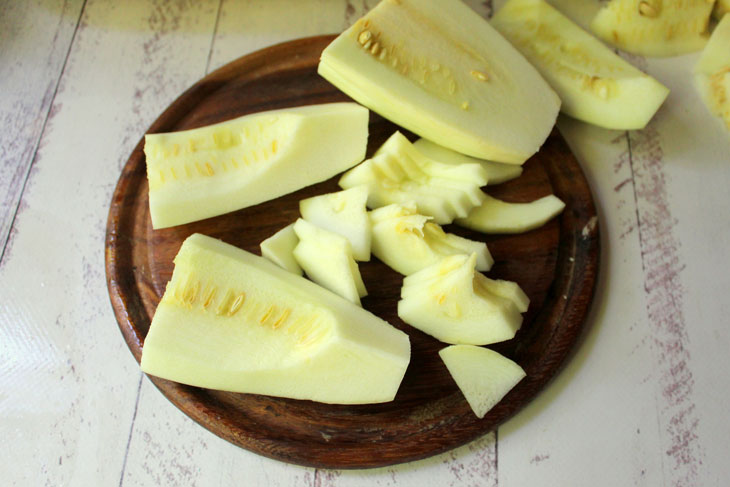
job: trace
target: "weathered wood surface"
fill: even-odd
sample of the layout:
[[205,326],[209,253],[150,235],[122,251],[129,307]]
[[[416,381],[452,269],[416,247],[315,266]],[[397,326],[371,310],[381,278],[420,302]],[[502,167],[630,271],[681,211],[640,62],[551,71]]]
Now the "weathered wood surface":
[[[0,112],[3,122],[0,174],[2,256],[0,262],[0,435],[9,447],[0,463],[3,482],[12,485],[363,485],[583,485],[588,478],[591,485],[724,485],[729,477],[730,425],[725,418],[730,389],[726,289],[730,288],[726,247],[730,241],[727,207],[730,203],[730,137],[703,106],[692,85],[691,72],[697,54],[662,60],[628,59],[672,88],[670,97],[646,130],[627,133],[606,131],[563,118],[558,125],[587,174],[599,208],[603,253],[599,287],[585,336],[558,378],[530,405],[492,434],[451,452],[404,465],[364,471],[325,470],[291,466],[250,453],[216,437],[183,415],[140,373],[116,326],[105,286],[103,248],[108,205],[121,169],[142,133],[177,96],[207,72],[251,51],[285,40],[342,30],[375,2],[296,1],[238,2],[227,0],[200,2],[86,0],[77,2],[5,2],[0,5]],[[491,11],[491,2],[469,2],[483,15]]]
[[82,1],[64,2],[48,0],[23,2],[5,2],[0,5],[0,47],[2,54],[0,69],[2,92],[0,99],[0,117],[3,129],[0,133],[0,257],[4,251],[24,187],[37,150],[41,135],[48,121],[55,113],[52,106],[78,24],[82,8]]

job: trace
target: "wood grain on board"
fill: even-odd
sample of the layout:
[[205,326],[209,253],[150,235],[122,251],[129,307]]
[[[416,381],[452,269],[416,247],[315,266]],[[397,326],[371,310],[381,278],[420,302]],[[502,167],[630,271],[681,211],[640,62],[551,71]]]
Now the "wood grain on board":
[[[578,335],[592,297],[598,262],[598,230],[595,210],[589,188],[572,154],[556,131],[537,155],[526,163],[523,177],[487,191],[509,201],[528,201],[554,192],[568,205],[561,216],[541,228],[521,235],[487,236],[454,227],[447,229],[460,235],[486,241],[497,263],[487,276],[517,281],[532,300],[522,328],[515,339],[492,347],[519,362],[529,375],[482,420],[476,419],[436,354],[445,345],[402,323],[394,312],[402,277],[376,260],[361,265],[362,276],[370,293],[363,301],[364,307],[411,335],[412,360],[395,401],[381,405],[341,406],[247,394],[234,394],[185,386],[152,377],[159,390],[188,415],[224,439],[266,456],[301,465],[347,468],[383,466],[426,457],[457,447],[490,431],[530,401],[558,370]],[[106,250],[108,286],[120,328],[135,358],[139,360],[150,319],[173,269],[172,260],[183,240],[194,231],[209,235],[258,254],[258,243],[297,218],[299,199],[337,190],[336,178],[256,206],[187,225],[152,231],[149,218],[145,167],[141,140],[126,164],[112,200],[108,223]],[[326,36],[303,39],[267,48],[234,61],[201,80],[174,102],[149,129],[152,133],[198,127],[253,112],[349,99],[315,73],[320,52],[333,37]],[[368,151],[369,155],[398,127],[372,113]]]

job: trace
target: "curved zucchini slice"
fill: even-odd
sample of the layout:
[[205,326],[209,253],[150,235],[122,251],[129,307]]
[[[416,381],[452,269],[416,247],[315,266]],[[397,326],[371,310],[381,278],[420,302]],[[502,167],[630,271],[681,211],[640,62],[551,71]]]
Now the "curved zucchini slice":
[[487,177],[487,185],[496,185],[519,177],[522,173],[523,168],[519,165],[501,163],[472,157],[457,152],[437,144],[429,140],[421,138],[414,142],[413,146],[426,157],[444,164],[456,165],[465,164],[477,164],[481,165],[485,172]]
[[454,220],[457,225],[485,233],[503,233],[507,234],[522,233],[539,227],[562,212],[565,206],[561,200],[553,195],[549,195],[527,203],[511,203],[502,201],[485,194],[485,200],[481,207],[476,208],[465,218]]

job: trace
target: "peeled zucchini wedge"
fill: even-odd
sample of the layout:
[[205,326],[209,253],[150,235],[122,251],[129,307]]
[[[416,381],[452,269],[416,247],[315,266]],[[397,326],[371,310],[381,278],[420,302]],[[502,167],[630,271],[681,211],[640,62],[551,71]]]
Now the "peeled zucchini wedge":
[[519,165],[500,163],[468,156],[439,145],[426,139],[421,138],[413,142],[413,147],[426,157],[440,163],[458,166],[462,164],[477,164],[481,165],[485,172],[487,177],[487,185],[496,185],[519,177],[522,173],[523,168]]
[[283,228],[270,237],[260,243],[261,255],[276,264],[292,273],[299,275],[303,275],[303,270],[296,261],[293,255],[294,248],[298,245],[299,240],[294,230],[294,224],[292,223]]
[[194,386],[229,391],[262,394],[331,403],[352,404],[388,402],[394,398],[410,359],[410,345],[408,336],[369,312],[303,278],[286,271],[265,259],[204,235],[195,234],[186,239],[175,259],[174,272],[156,311],[144,343],[141,364],[143,372],[166,379]]
[[728,130],[730,130],[730,15],[725,15],[715,28],[709,41],[702,53],[695,67],[695,80],[698,88],[706,104],[712,113],[722,118]]
[[669,94],[669,90],[653,78],[645,74],[618,56],[600,41],[579,27],[544,0],[509,0],[494,16],[491,23],[503,35],[535,66],[558,94],[562,100],[561,111],[579,120],[610,129],[643,129]]
[[459,0],[384,0],[338,37],[322,53],[317,72],[355,100],[397,124],[425,138],[456,151],[479,158],[520,165],[538,150],[552,130],[559,110],[560,100],[541,76],[488,22]]
[[464,345],[452,345],[439,351],[440,356],[476,416],[481,419],[511,390],[526,376],[525,371],[515,362],[490,349],[476,346]]
[[350,170],[341,177],[339,183],[340,187],[348,189],[357,186],[365,186],[368,192],[367,205],[371,208],[377,208],[391,204],[415,202],[420,213],[432,217],[437,224],[447,224],[459,217],[465,217],[472,209],[483,201],[480,187],[487,183],[486,171],[478,164],[445,164],[428,158],[419,152],[403,134],[396,132],[377,150],[374,156]]
[[367,292],[352,252],[352,248],[348,240],[340,235],[320,228],[300,218],[293,226],[299,240],[297,245],[294,249],[293,254],[297,262],[311,280],[350,301],[360,306],[360,298],[366,296]]
[[714,2],[706,0],[610,0],[597,14],[591,22],[591,30],[603,40],[614,46],[631,53],[652,57],[668,57],[700,50],[706,43],[709,35],[708,25]]
[[368,196],[367,186],[356,186],[346,190],[316,196],[299,201],[299,206],[302,217],[307,221],[316,225],[321,228],[338,234],[348,239],[351,245],[354,258],[359,261],[370,261],[371,231],[366,205]]
[[485,194],[485,201],[480,207],[476,208],[466,217],[462,219],[457,219],[454,223],[460,226],[488,234],[511,234],[522,233],[540,227],[563,211],[565,204],[560,199],[553,195],[549,195],[527,203],[511,203],[500,200]]
[[477,269],[485,271],[490,269],[494,261],[485,243],[471,240],[444,232],[440,226],[430,221],[430,217],[419,214],[413,202],[404,205],[394,204],[370,211],[370,219],[373,233],[372,252],[377,258],[396,271],[404,275],[409,275],[437,262],[447,256],[455,254],[475,254]]
[[152,228],[163,228],[208,218],[257,204],[275,198],[329,178],[361,161],[365,156],[368,134],[368,109],[353,103],[332,103],[256,113],[213,125],[179,132],[146,135],[144,150],[146,158]]
[[457,254],[446,257],[434,264],[404,278],[398,309],[398,316],[405,322],[445,343],[458,344],[485,345],[512,339],[522,323],[522,313],[527,310],[529,299],[516,283],[507,281],[494,281],[476,271],[476,255]]

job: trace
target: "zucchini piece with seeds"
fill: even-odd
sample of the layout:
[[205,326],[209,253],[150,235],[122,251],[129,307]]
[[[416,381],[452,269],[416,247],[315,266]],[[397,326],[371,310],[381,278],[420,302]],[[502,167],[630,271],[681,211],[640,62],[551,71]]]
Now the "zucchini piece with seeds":
[[175,270],[156,311],[144,343],[141,364],[143,372],[169,380],[204,388],[261,394],[331,403],[353,404],[387,402],[394,398],[410,359],[410,343],[407,335],[376,316],[302,277],[292,274],[263,258],[201,234],[194,234],[185,240],[175,259]]

